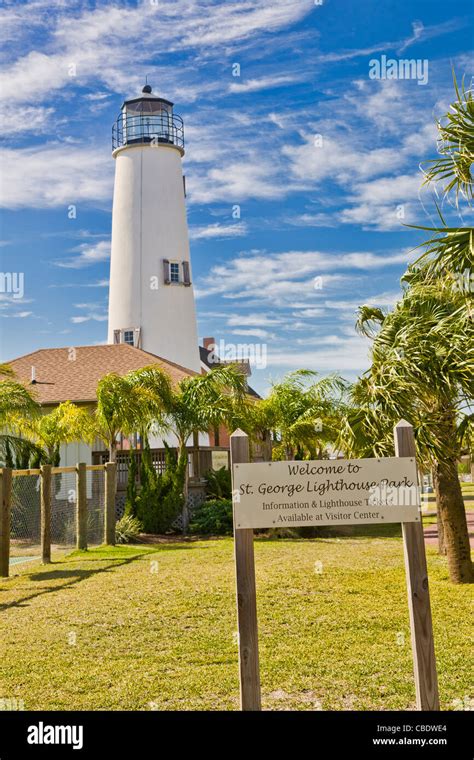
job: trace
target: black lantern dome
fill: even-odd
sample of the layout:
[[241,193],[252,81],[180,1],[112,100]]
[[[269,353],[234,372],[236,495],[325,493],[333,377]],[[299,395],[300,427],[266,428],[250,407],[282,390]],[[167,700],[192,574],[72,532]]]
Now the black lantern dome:
[[166,144],[175,146],[184,154],[184,127],[182,118],[173,112],[173,103],[152,93],[151,85],[146,84],[142,90],[142,96],[124,101],[121,111],[112,129],[112,151],[134,144]]

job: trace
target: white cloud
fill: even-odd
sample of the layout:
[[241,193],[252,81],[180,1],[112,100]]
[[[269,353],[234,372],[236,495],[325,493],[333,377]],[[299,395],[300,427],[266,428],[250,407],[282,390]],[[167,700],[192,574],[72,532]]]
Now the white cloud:
[[91,303],[80,303],[73,306],[76,308],[85,311],[85,314],[74,316],[70,318],[70,321],[75,324],[79,324],[91,321],[103,322],[108,320],[108,316],[106,312],[105,314],[103,305]]
[[301,317],[313,318],[322,316],[325,312],[324,308],[302,308],[301,311],[294,312],[294,316]]
[[403,203],[399,209],[396,204],[390,205],[386,205],[368,202],[343,209],[340,213],[340,221],[345,224],[354,224],[360,226],[364,229],[389,230],[397,229],[402,230],[404,225],[413,223],[416,221],[419,211],[413,204]]
[[320,341],[321,351],[316,348],[308,351],[300,350],[275,351],[270,348],[267,352],[267,365],[289,370],[305,368],[320,372],[345,371],[363,371],[369,366],[368,356],[370,345],[367,339],[358,336],[342,339],[336,336],[327,341],[324,337]]
[[360,202],[366,202],[378,205],[410,201],[418,198],[420,193],[420,183],[421,177],[418,172],[410,175],[402,175],[379,178],[365,183],[356,184],[354,189],[355,191],[354,195],[351,199]]
[[284,86],[288,85],[297,81],[297,77],[290,75],[281,75],[279,76],[272,76],[262,77],[258,79],[249,79],[243,83],[237,82],[233,82],[229,87],[229,92],[234,93],[242,93],[255,92],[260,90]]
[[94,149],[50,144],[18,150],[5,149],[0,152],[0,163],[2,168],[0,190],[0,206],[10,208],[34,207],[38,208],[62,206],[66,206],[84,201],[109,201],[112,193],[113,162],[107,149]]
[[135,64],[147,62],[156,51],[165,47],[168,52],[193,48],[204,53],[212,52],[216,45],[227,45],[251,38],[261,32],[276,31],[300,20],[313,9],[307,0],[255,0],[251,2],[191,3],[187,0],[176,0],[176,2],[140,2],[137,7],[119,7],[112,5],[79,11],[65,3],[37,4],[6,13],[8,37],[15,40],[25,33],[25,25],[35,23],[49,30],[48,54],[30,50],[6,67],[0,78],[0,89],[11,102],[37,102],[64,88],[100,83],[119,92],[139,86],[139,77],[130,66],[131,59]]
[[191,240],[217,238],[229,238],[245,236],[248,230],[247,224],[243,222],[233,224],[223,225],[216,223],[203,226],[191,226],[189,230],[189,236]]
[[27,318],[33,315],[33,311],[20,311],[22,312],[6,313],[1,313],[0,316],[4,318]]
[[254,337],[264,340],[272,338],[272,334],[267,331],[255,328],[251,329],[240,329],[232,330],[230,334],[235,335]]
[[[411,255],[407,251],[380,255],[368,252],[339,253],[341,252],[326,253],[315,251],[291,251],[282,253],[267,253],[257,252],[252,255],[241,256],[226,263],[213,266],[208,276],[199,281],[199,296],[220,294],[228,298],[254,297],[273,301],[277,297],[292,303],[295,299],[304,297],[313,299],[318,293],[321,286],[323,290],[337,283],[354,281],[356,274],[349,275],[350,270],[366,271],[409,262]],[[316,281],[314,277],[321,277],[322,281]],[[346,270],[348,274],[343,274],[340,270]]]
[[[67,259],[54,261],[54,264],[62,268],[79,269],[108,260],[110,256],[110,241],[101,241],[93,245],[86,243],[81,244],[71,251],[78,252],[77,256]],[[101,287],[107,285],[108,281],[104,280],[91,286]]]
[[60,283],[54,283],[49,285],[50,288],[84,288],[100,288],[109,287],[109,279],[102,279],[95,282],[82,282]]
[[[303,144],[295,146],[284,146],[282,152],[289,160],[290,170],[298,179],[315,182],[330,179],[346,186],[356,178],[370,178],[398,167],[403,163],[403,158],[395,148],[374,148],[364,147],[361,143],[361,137],[356,142],[350,141],[345,137],[322,133],[315,129],[315,133],[305,135]],[[322,134],[322,144],[315,138],[318,134]]]
[[371,296],[370,295],[354,300],[345,299],[345,300],[334,299],[325,301],[324,306],[330,309],[340,310],[345,309],[352,309],[356,310],[362,304],[381,307],[387,307],[392,308],[400,298],[401,294],[399,290],[392,292],[385,292]]
[[281,318],[271,317],[265,314],[259,313],[252,314],[234,314],[227,319],[227,326],[271,326],[279,324],[282,322]]
[[1,105],[0,116],[0,131],[4,137],[10,138],[19,133],[29,133],[33,132],[36,134],[45,133],[48,129],[50,118],[54,112],[53,108],[26,106],[22,107],[20,116],[7,102]]
[[393,49],[400,53],[415,42],[421,39],[427,39],[443,35],[451,32],[465,25],[467,21],[455,18],[446,22],[426,27],[425,28],[421,22],[417,21],[412,22],[412,35],[406,38],[395,41],[385,41],[369,47],[340,51],[324,54],[318,57],[318,61],[323,63],[336,62],[359,57],[367,57],[377,52],[386,52]]
[[259,151],[255,151],[241,161],[235,160],[226,164],[225,168],[213,166],[206,171],[193,172],[187,183],[187,187],[189,191],[189,202],[196,203],[228,202],[228,204],[239,203],[249,198],[270,199],[277,199],[285,196],[290,190],[290,186],[281,182],[281,174],[278,169],[278,165],[264,159]]

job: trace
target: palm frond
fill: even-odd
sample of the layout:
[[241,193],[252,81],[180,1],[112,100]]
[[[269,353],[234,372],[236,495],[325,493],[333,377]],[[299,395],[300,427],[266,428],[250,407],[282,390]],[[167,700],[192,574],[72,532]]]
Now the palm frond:
[[453,76],[456,99],[451,105],[449,110],[442,119],[437,121],[438,137],[438,157],[427,162],[428,168],[425,174],[424,184],[435,183],[442,183],[444,197],[454,191],[457,204],[460,195],[464,196],[469,203],[473,197],[473,190],[471,168],[474,161],[474,102],[471,89],[466,89],[463,81],[460,89],[453,70]]

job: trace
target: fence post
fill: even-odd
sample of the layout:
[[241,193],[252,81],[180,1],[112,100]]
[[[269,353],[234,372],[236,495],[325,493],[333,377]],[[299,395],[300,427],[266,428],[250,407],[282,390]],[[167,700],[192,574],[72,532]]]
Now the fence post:
[[[240,698],[242,711],[261,711],[261,699],[258,646],[258,631],[253,533],[253,529],[236,529],[234,520],[234,540],[239,639]],[[241,429],[234,431],[230,438],[231,465],[249,462],[249,438]]]
[[85,463],[78,463],[76,470],[76,548],[79,550],[87,550],[87,472]]
[[42,563],[47,564],[51,562],[51,469],[51,465],[41,465],[40,482],[41,504],[41,545]]
[[104,527],[104,543],[111,546],[115,545],[116,504],[115,505],[116,493],[116,462],[109,462],[105,464],[105,504]]
[[[425,546],[422,521],[410,523],[402,523],[405,565],[414,671],[417,710],[436,711],[440,709],[430,601]],[[395,451],[397,457],[415,457],[416,452],[413,428],[407,421],[401,420],[394,428]]]
[[9,577],[10,541],[11,503],[12,477],[12,469],[6,467],[0,470],[0,577]]

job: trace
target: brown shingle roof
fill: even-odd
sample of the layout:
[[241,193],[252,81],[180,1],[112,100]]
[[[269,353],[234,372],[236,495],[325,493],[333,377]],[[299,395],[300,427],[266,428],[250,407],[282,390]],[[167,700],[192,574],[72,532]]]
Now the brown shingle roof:
[[[88,402],[95,401],[98,381],[105,375],[112,372],[122,375],[134,370],[153,364],[158,364],[167,372],[175,383],[196,373],[152,354],[125,344],[76,347],[73,354],[71,348],[41,349],[8,362],[15,373],[18,380],[35,391],[37,400],[42,404],[53,404],[68,400],[76,402]],[[36,374],[36,383],[31,385],[31,370],[34,366]]]

